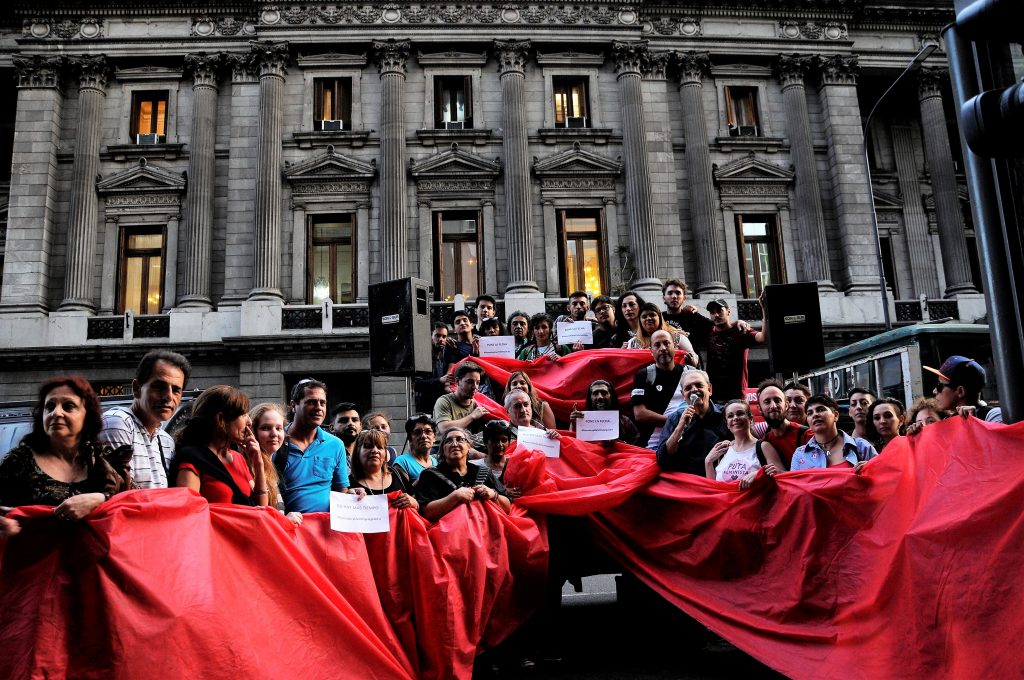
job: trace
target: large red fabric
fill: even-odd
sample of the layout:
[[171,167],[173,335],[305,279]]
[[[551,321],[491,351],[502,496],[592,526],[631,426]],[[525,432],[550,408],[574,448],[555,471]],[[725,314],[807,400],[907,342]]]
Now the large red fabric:
[[133,492],[119,496],[81,523],[60,523],[48,509],[19,509],[27,526],[5,549],[0,575],[0,677],[135,677],[141,675],[223,677],[288,675],[306,677],[468,677],[475,651],[502,639],[531,612],[541,591],[547,551],[543,527],[521,513],[585,514],[600,543],[636,575],[672,602],[753,656],[793,678],[1018,677],[1024,664],[1015,643],[1024,633],[1024,590],[1016,583],[1024,532],[1024,425],[1002,426],[956,418],[929,426],[914,439],[898,438],[858,473],[844,469],[791,472],[759,479],[751,489],[679,473],[659,473],[649,450],[580,442],[563,436],[561,457],[551,460],[530,451],[514,451],[506,475],[529,490],[508,516],[486,503],[472,503],[429,525],[411,511],[394,511],[391,533],[367,537],[330,532],[325,515],[310,515],[297,531],[271,510],[211,505],[183,490]]

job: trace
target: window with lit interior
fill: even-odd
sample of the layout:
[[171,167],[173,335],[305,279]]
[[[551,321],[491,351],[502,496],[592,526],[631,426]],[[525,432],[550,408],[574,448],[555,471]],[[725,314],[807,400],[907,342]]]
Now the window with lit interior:
[[757,298],[765,286],[785,282],[781,264],[781,248],[779,243],[776,216],[771,214],[747,214],[736,216],[739,246],[745,298]]
[[588,116],[588,78],[575,76],[553,76],[552,81],[555,128],[586,128],[591,126]]
[[435,129],[473,129],[472,92],[472,80],[470,76],[435,76],[434,84]]
[[137,144],[158,144],[166,142],[167,109],[168,97],[167,91],[137,91],[133,93],[132,113],[130,125],[130,132],[132,141]]
[[461,294],[467,299],[473,299],[480,293],[479,236],[480,213],[475,210],[447,210],[432,213],[436,230],[435,247],[435,258],[438,265],[435,269],[435,289],[440,300],[451,301],[456,294]]
[[121,231],[119,274],[118,314],[130,311],[137,315],[148,315],[159,314],[161,310],[163,281],[165,241],[163,227],[150,228],[128,227]]
[[351,118],[351,78],[321,78],[314,80],[314,111],[313,130],[318,131],[336,131],[352,129]]
[[757,87],[727,86],[725,90],[725,95],[728,121],[727,119],[729,136],[740,137],[752,137],[761,136],[761,132],[758,114]]
[[605,276],[604,247],[602,233],[602,210],[559,210],[559,221],[563,267],[562,272],[562,295],[567,295],[576,290],[583,290],[592,296],[607,293],[607,289]]
[[355,301],[356,284],[353,257],[354,247],[355,219],[354,214],[313,215],[309,221],[309,260],[306,297],[309,304],[320,304],[329,297],[334,303],[351,303]]

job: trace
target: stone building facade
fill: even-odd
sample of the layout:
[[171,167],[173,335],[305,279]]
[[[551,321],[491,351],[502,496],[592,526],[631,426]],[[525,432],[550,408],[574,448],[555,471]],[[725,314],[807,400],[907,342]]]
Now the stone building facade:
[[[405,416],[406,382],[369,378],[366,291],[373,282],[414,275],[434,284],[436,315],[448,314],[460,295],[496,292],[505,310],[554,308],[575,288],[614,293],[631,287],[660,302],[660,281],[678,276],[688,282],[693,298],[733,298],[740,316],[759,318],[753,299],[766,283],[818,281],[828,343],[835,347],[881,329],[882,317],[861,122],[879,95],[952,16],[952,3],[932,0],[885,3],[868,0],[728,0],[724,2],[589,2],[355,4],[154,2],[16,4],[3,28],[0,67],[10,80],[0,120],[0,151],[10,155],[0,312],[0,400],[27,398],[44,375],[80,371],[112,393],[128,382],[136,360],[152,346],[173,346],[196,363],[194,386],[236,383],[258,399],[282,399],[293,381],[311,374],[327,379],[333,402],[345,397]],[[868,146],[893,317],[903,321],[939,316],[983,318],[955,128],[949,127],[950,89],[941,48],[875,117]]]

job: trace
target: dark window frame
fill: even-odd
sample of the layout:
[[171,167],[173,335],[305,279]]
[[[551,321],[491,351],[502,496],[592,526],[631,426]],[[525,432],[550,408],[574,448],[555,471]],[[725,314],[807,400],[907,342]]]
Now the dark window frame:
[[[357,214],[353,212],[314,213],[307,217],[306,280],[306,288],[305,299],[307,304],[314,304],[314,295],[315,283],[313,262],[315,247],[330,246],[329,269],[333,275],[328,281],[328,295],[334,304],[343,304],[354,303],[358,297],[358,267]],[[351,250],[351,294],[350,299],[342,299],[339,291],[334,290],[338,259],[338,246],[348,245]],[[346,239],[341,237],[335,238],[316,238],[315,229],[319,224],[344,223],[346,218],[351,220],[350,236]]]
[[[341,130],[352,130],[352,77],[326,77],[313,79],[313,119],[312,123],[314,131],[324,131],[324,121],[341,120]],[[330,93],[332,97],[332,105],[331,117],[325,117],[325,91]],[[336,104],[339,99],[341,100],[340,106]],[[336,114],[340,113],[340,117]]]
[[[727,119],[727,127],[729,136],[738,137],[747,136],[758,137],[763,136],[763,132],[759,107],[759,88],[755,86],[735,85],[728,85],[724,89]],[[746,106],[741,108],[748,109],[753,120],[739,119],[739,104],[746,99]],[[753,134],[748,134],[749,128],[753,128]]]
[[[590,87],[589,76],[583,75],[557,75],[552,77],[552,100],[554,128],[568,128],[568,118],[584,118],[583,129],[592,127],[590,96]],[[580,86],[582,90],[581,103],[582,111],[576,111],[572,101],[572,90],[574,86]],[[560,95],[565,98],[566,103],[564,112],[560,115],[559,107],[557,102]]]
[[463,129],[473,129],[473,92],[472,75],[440,75],[433,76],[434,96],[434,129],[446,129],[446,122],[461,122],[456,120],[452,121],[445,121],[443,113],[444,93],[449,92],[450,111],[455,111],[457,92],[461,90],[463,94],[464,106]]
[[[160,280],[157,284],[159,300],[155,310],[140,309],[132,311],[138,315],[149,315],[161,313],[164,302],[164,285],[167,267],[167,242],[166,225],[125,225],[120,230],[118,248],[118,265],[117,314],[126,313],[127,297],[127,279],[128,259],[134,257],[143,257],[141,291],[146,293],[149,288],[149,261],[155,254],[160,260]],[[130,236],[157,235],[161,236],[161,245],[159,249],[151,248],[128,249]],[[146,300],[149,296],[143,295],[141,299]]]
[[[557,212],[557,222],[559,250],[559,275],[560,295],[567,296],[574,290],[581,289],[586,290],[585,259],[578,256],[576,266],[576,284],[570,285],[569,281],[568,244],[571,241],[577,242],[576,250],[577,254],[584,252],[582,246],[584,241],[595,240],[599,259],[600,294],[606,294],[609,290],[608,263],[606,241],[605,211],[600,208],[560,208]],[[570,232],[566,229],[566,219],[580,217],[593,217],[595,221],[595,229],[591,232]]]
[[[137,90],[132,93],[131,113],[129,131],[131,142],[137,145],[139,135],[150,134],[157,134],[159,143],[165,143],[167,139],[167,131],[169,119],[169,92],[165,90]],[[145,103],[150,103],[154,105],[150,129],[146,130],[140,130],[142,108]],[[163,104],[163,130],[159,130],[159,117],[158,110],[161,103]]]
[[[434,229],[433,249],[434,253],[434,284],[435,296],[438,301],[445,301],[444,283],[445,275],[442,253],[444,243],[456,243],[456,261],[460,256],[462,243],[473,243],[476,247],[476,272],[477,280],[476,285],[478,291],[483,291],[483,268],[481,263],[482,241],[482,211],[474,208],[452,208],[432,211],[432,218]],[[464,219],[474,219],[476,223],[476,230],[474,238],[468,235],[445,235],[442,230],[442,223],[445,219],[446,214],[450,220],[454,215],[465,215]],[[465,289],[462,280],[462,268],[456,267],[454,274],[455,286],[457,291],[452,293],[452,297]]]
[[[746,248],[747,244],[766,244],[768,248],[770,281],[767,285],[787,283],[784,254],[778,215],[774,213],[752,213],[735,213],[735,219],[739,260],[743,291],[746,298],[757,298],[765,284],[760,283],[761,272],[759,258],[754,258],[755,272],[748,272],[747,265]],[[747,237],[744,233],[744,219],[749,223],[765,222],[767,235],[763,237]],[[752,274],[755,280],[753,291],[748,283],[748,278]]]

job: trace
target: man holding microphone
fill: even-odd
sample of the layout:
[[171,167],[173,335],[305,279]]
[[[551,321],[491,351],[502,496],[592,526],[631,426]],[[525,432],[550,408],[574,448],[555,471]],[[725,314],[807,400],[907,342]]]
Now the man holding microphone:
[[657,448],[657,461],[661,468],[670,471],[680,471],[703,476],[705,472],[705,458],[715,444],[732,438],[726,424],[723,409],[711,402],[712,387],[706,372],[699,370],[690,370],[683,374],[681,384],[684,403],[666,419]]

